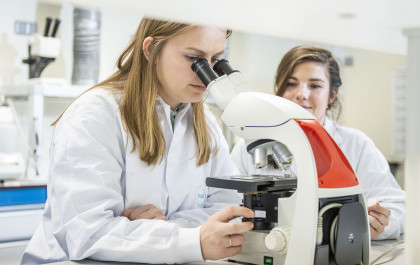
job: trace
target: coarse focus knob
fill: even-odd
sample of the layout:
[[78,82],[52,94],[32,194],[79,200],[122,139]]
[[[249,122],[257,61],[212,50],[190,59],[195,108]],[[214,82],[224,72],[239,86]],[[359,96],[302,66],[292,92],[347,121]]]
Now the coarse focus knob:
[[276,227],[272,229],[268,235],[266,235],[265,240],[265,244],[266,248],[272,251],[280,252],[282,254],[287,254],[288,243],[290,238],[290,227],[286,226],[281,226],[283,227]]

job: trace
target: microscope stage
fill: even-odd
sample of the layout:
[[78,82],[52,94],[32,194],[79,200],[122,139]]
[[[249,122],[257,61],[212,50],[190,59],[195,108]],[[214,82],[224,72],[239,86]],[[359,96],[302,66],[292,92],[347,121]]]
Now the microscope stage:
[[270,192],[277,191],[292,190],[296,189],[297,185],[297,178],[283,177],[279,176],[261,175],[239,175],[226,178],[218,178],[208,177],[206,180],[206,185],[210,187],[229,189],[237,190],[241,192]]

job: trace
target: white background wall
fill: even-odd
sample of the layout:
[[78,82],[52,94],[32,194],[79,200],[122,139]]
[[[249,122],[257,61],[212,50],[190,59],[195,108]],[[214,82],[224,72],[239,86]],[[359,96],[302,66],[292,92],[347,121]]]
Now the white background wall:
[[[113,10],[102,10],[101,15],[100,57],[100,70],[98,80],[103,80],[114,72],[115,68],[115,64],[118,57],[130,40],[136,29],[141,19],[141,16],[111,11]],[[38,22],[44,29],[45,18],[54,13],[56,17],[60,17],[62,21],[60,28],[59,34],[62,41],[62,54],[55,62],[46,68],[40,77],[59,77],[64,78],[71,83],[73,56],[73,6],[69,4],[65,4],[62,6],[58,6],[49,4],[39,3],[37,15]]]
[[20,35],[14,35],[14,24],[16,20],[35,22],[36,6],[36,0],[26,0],[8,1],[2,0],[0,3],[0,85],[2,84],[7,85],[19,83],[27,77],[27,66],[22,65],[22,60],[27,54],[27,37]]

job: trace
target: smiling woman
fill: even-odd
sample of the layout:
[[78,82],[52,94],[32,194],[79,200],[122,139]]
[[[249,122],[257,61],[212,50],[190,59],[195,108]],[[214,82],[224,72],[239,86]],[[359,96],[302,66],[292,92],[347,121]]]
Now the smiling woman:
[[253,211],[239,206],[241,199],[235,191],[210,189],[205,185],[205,179],[210,176],[229,176],[237,172],[229,156],[229,149],[216,120],[203,103],[204,85],[191,69],[192,62],[199,56],[214,64],[223,52],[228,31],[217,27],[190,25],[144,18],[131,42],[118,59],[118,69],[112,76],[90,89],[73,102],[54,124],[55,128],[51,148],[48,195],[43,222],[34,235],[23,256],[22,264],[40,264],[57,261],[91,259],[144,263],[184,263],[206,259],[219,259],[237,254],[244,240],[242,233],[252,229],[252,223],[244,222],[233,225],[228,222],[238,216],[253,217]]
[[309,62],[296,65],[294,70],[288,81],[282,96],[283,97],[296,102],[302,107],[310,112],[323,124],[325,120],[325,110],[328,109],[329,105],[333,103],[337,95],[337,90],[335,89],[330,92],[329,87],[329,82],[324,65],[316,62]]
[[287,52],[278,66],[275,81],[275,94],[293,101],[309,111],[316,117],[321,124],[324,124],[326,111],[335,111],[336,119],[340,115],[341,109],[341,103],[337,96],[339,88],[342,84],[339,67],[337,62],[329,51],[320,48],[308,46],[298,46]]

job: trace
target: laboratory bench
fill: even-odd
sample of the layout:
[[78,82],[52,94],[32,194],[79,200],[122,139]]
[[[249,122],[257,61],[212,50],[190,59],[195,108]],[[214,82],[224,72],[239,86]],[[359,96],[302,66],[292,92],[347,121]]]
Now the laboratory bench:
[[[394,246],[394,248],[385,255],[375,264],[392,265],[399,265],[404,264],[404,242],[401,238],[400,240],[392,240],[372,241],[372,245],[370,258],[370,262]],[[19,265],[20,263],[21,256],[26,247],[28,241],[16,241],[18,242],[0,243],[0,256],[1,264],[8,265]],[[82,261],[67,261],[52,263],[49,265],[101,265],[99,264],[108,265],[141,264],[139,263],[108,262],[89,260],[84,260]],[[225,261],[209,261],[207,262],[200,262],[188,263],[192,265],[229,265],[236,264]]]
[[39,183],[31,182],[30,184],[22,182],[0,184],[0,245],[4,242],[15,242],[29,240],[39,225],[42,221],[43,210],[47,196],[47,188],[45,183]]
[[[404,242],[402,238],[398,240],[392,240],[372,241],[372,246],[370,256],[370,262],[371,262],[385,252],[388,252],[382,258],[374,264],[391,265],[399,265],[404,264]],[[136,264],[143,264],[141,263],[130,263],[112,262],[108,262],[88,260],[81,261],[67,261],[54,263],[50,263],[50,265],[98,265],[102,264],[107,265],[113,265]],[[230,265],[238,263],[232,263],[222,260],[218,261],[213,261],[201,262],[187,263],[193,265]]]
[[8,181],[0,183],[0,264],[9,265],[15,265],[20,264],[21,256],[24,251],[29,240],[42,221],[43,210],[47,195],[46,186],[43,182]]

